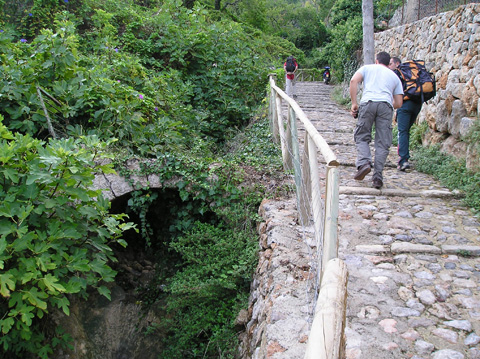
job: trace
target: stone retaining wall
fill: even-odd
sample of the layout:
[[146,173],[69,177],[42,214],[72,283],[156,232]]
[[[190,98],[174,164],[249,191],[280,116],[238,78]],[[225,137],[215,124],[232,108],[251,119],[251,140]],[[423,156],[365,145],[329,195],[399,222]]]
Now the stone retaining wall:
[[480,169],[477,151],[472,146],[461,140],[471,128],[475,121],[479,119],[480,104],[480,4],[472,3],[458,8],[454,11],[446,12],[408,24],[400,26],[375,34],[375,51],[387,51],[393,56],[397,56],[403,61],[415,59],[425,60],[426,68],[435,74],[437,86],[437,96],[425,104],[416,122],[428,121],[429,130],[424,140],[424,144],[430,144],[441,143],[444,151],[467,160],[467,168]]
[[299,233],[301,227],[297,225],[298,221],[295,197],[287,199],[276,200],[264,200],[259,209],[259,213],[264,220],[258,227],[260,238],[259,260],[251,286],[248,310],[242,310],[237,318],[237,325],[244,328],[240,338],[240,344],[237,357],[244,359],[300,359],[304,357],[315,303],[316,287],[316,264],[312,262],[314,246],[314,239],[309,237],[307,233]]

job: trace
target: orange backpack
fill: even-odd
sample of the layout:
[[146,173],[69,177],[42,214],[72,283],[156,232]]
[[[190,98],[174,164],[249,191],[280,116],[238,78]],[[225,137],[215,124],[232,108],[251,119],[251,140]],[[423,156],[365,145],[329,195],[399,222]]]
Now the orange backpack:
[[415,60],[411,61],[407,61],[401,64],[398,68],[404,89],[404,99],[422,103],[427,101],[436,95],[436,86],[435,79],[432,73],[427,71],[425,67],[425,62],[422,60]]

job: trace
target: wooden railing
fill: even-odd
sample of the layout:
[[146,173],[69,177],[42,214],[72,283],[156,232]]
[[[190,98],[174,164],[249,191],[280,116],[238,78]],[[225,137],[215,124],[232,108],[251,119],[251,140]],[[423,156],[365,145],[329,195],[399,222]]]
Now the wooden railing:
[[296,72],[296,80],[299,81],[323,81],[323,73],[324,69],[318,69],[314,68],[310,69],[305,69],[299,68]]
[[[313,225],[317,247],[321,250],[317,260],[322,261],[318,267],[317,279],[320,283],[320,292],[315,308],[315,313],[304,359],[323,358],[336,359],[342,357],[344,348],[343,335],[345,323],[346,286],[347,274],[346,265],[338,257],[337,227],[338,223],[339,179],[338,162],[336,156],[297,103],[276,85],[274,75],[270,75],[270,97],[269,116],[274,142],[280,143],[285,170],[294,173],[296,191],[300,223],[305,226]],[[319,158],[323,158],[322,164],[326,167],[325,189],[322,191],[319,175]],[[297,128],[297,120],[301,121],[305,129],[302,154],[300,152],[300,144]],[[282,100],[287,104],[287,115],[285,119],[282,114]],[[322,203],[322,192],[324,192],[324,200]]]

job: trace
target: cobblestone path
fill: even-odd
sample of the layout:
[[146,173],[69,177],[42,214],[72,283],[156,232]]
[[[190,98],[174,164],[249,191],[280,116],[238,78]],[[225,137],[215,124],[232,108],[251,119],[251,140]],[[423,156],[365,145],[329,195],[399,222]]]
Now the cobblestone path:
[[349,271],[346,339],[347,359],[421,358],[426,359],[480,359],[480,222],[457,198],[430,176],[415,171],[401,172],[396,169],[396,148],[392,147],[384,173],[384,186],[381,191],[371,188],[371,173],[362,181],[354,181],[356,151],[353,140],[355,121],[348,112],[335,104],[330,97],[332,87],[319,83],[302,82],[296,84],[297,102],[332,148],[340,162],[339,257],[345,261]]

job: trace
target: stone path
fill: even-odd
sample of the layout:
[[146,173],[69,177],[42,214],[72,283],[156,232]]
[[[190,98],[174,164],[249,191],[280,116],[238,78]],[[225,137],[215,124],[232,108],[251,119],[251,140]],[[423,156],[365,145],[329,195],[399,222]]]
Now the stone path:
[[[354,120],[347,111],[336,105],[330,98],[331,87],[320,83],[297,83],[296,90],[298,103],[333,149],[342,165],[340,170],[339,237],[339,257],[345,261],[349,271],[346,340],[346,358],[353,359],[411,358],[416,359],[480,359],[480,221],[454,196],[430,196],[425,194],[434,191],[449,192],[431,177],[413,170],[407,173],[396,171],[396,148],[392,148],[384,174],[384,187],[380,190],[371,189],[371,172],[362,182],[353,181],[355,157],[356,152],[353,141]],[[300,301],[309,296],[305,294],[297,304],[297,309],[290,308],[286,318],[281,316],[276,308],[276,298],[281,296],[272,289],[268,296],[269,311],[262,307],[270,323],[265,324],[264,334],[271,330],[261,352],[258,346],[255,358],[303,358],[307,331],[305,318],[308,305]],[[288,257],[288,244],[279,252],[282,242],[273,230],[265,229],[265,247],[270,254],[262,257],[265,262],[277,262],[277,269],[286,264],[284,272],[285,281],[277,285],[283,299],[287,293],[295,293],[311,291],[311,282],[294,274],[306,266],[307,250],[298,244],[290,244],[290,250],[303,250]],[[288,227],[292,237],[301,235],[302,229],[295,225],[286,203],[283,207],[270,202],[264,209],[270,229],[281,226]],[[288,214],[289,222],[282,224],[274,219],[282,211]],[[288,318],[303,318],[292,325],[288,325]],[[272,320],[271,313],[276,313],[278,319]],[[275,257],[275,251],[285,258]],[[281,329],[272,332],[274,325]],[[344,192],[345,187],[354,188]]]
[[[372,194],[340,194],[339,213],[339,257],[345,261],[349,270],[347,321],[347,359],[421,358],[460,358],[479,359],[480,353],[480,221],[453,196],[445,198],[423,196],[413,197],[415,193],[432,190],[446,191],[433,177],[414,171],[404,173],[396,170],[396,148],[392,148],[384,175],[384,191],[371,190]],[[331,87],[318,83],[297,83],[297,101],[322,135],[329,143],[343,165],[340,174],[340,186],[371,188],[371,173],[361,182],[353,180],[355,157],[356,153],[353,140],[354,119],[330,100]],[[385,196],[389,189],[403,190],[412,196]]]

